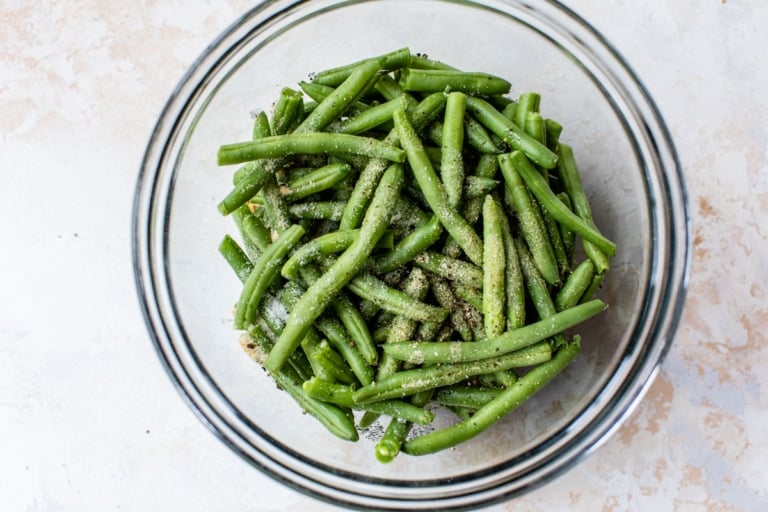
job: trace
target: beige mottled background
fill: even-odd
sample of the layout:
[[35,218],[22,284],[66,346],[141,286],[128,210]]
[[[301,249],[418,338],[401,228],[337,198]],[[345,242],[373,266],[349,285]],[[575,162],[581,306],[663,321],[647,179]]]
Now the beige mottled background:
[[[12,511],[184,510],[188,512],[243,510],[334,510],[268,480],[222,446],[190,412],[169,383],[154,354],[137,308],[130,264],[129,227],[132,194],[141,155],[159,111],[186,68],[204,47],[251,4],[241,0],[99,2],[2,0],[0,8],[0,386],[0,509]],[[768,31],[768,3],[763,0],[664,0],[628,1],[570,0],[566,3],[598,28],[630,62],[657,101],[676,142],[688,185],[693,247],[688,298],[682,323],[658,379],[622,429],[579,466],[526,496],[491,509],[495,511],[595,510],[600,511],[768,511],[768,305]]]

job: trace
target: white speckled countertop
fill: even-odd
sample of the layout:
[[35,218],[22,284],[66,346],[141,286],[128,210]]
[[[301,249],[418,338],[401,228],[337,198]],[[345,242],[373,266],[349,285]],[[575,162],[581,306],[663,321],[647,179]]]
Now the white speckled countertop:
[[[131,268],[129,228],[133,190],[142,153],[160,108],[188,65],[211,40],[251,4],[241,0],[104,2],[90,1],[35,2],[4,0],[0,5],[0,213],[2,252],[0,279],[0,509],[10,511],[275,511],[336,510],[274,483],[229,451],[197,420],[170,383],[154,352],[138,309]],[[666,0],[628,1],[570,0],[566,3],[602,32],[635,69],[657,101],[675,140],[687,182],[692,226],[692,266],[684,317],[659,377],[624,426],[584,462],[552,482],[520,498],[491,508],[495,511],[593,510],[602,511],[768,511],[768,176],[768,30],[768,4],[763,0]]]

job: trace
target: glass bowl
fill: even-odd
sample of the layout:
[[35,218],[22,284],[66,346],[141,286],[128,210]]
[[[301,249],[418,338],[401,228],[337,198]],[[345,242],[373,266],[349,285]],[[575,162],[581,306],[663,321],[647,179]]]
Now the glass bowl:
[[[634,73],[611,46],[579,16],[556,2],[541,0],[436,1],[432,0],[349,1],[329,0],[303,2],[281,0],[261,3],[225,31],[197,60],[170,97],[151,136],[138,180],[133,215],[133,252],[136,282],[148,329],[172,381],[202,421],[231,449],[276,480],[321,499],[354,508],[406,510],[465,509],[506,499],[541,484],[576,463],[612,434],[648,388],[670,343],[682,309],[688,264],[688,223],[684,185],[672,141],[657,108]],[[610,274],[598,296],[610,304],[609,309],[580,328],[583,351],[567,372],[485,434],[452,450],[425,457],[400,456],[390,464],[377,463],[373,453],[375,434],[365,433],[356,445],[336,439],[296,406],[241,350],[230,311],[241,286],[216,250],[222,236],[233,231],[232,220],[219,215],[215,206],[231,186],[231,171],[216,166],[216,152],[220,144],[247,139],[253,111],[268,110],[282,87],[306,79],[309,73],[406,46],[463,69],[488,71],[513,81],[513,94],[531,90],[542,94],[542,112],[564,124],[562,139],[573,146],[598,226],[619,248]]]

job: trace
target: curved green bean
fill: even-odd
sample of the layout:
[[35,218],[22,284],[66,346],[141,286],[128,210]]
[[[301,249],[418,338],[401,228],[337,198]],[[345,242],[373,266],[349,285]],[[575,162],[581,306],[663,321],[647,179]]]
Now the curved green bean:
[[432,453],[449,448],[476,436],[507,415],[544,386],[550,382],[567,367],[580,351],[580,344],[578,337],[556,352],[552,359],[537,366],[532,369],[511,386],[478,410],[469,419],[447,428],[429,433],[411,440],[406,441],[402,448],[405,453],[412,455],[422,455]]
[[555,305],[558,310],[563,310],[578,304],[585,291],[590,287],[595,273],[595,267],[591,260],[586,259],[576,267],[564,282],[562,287],[557,293],[555,297]]
[[314,170],[290,181],[286,186],[282,187],[280,191],[284,198],[289,201],[293,201],[305,198],[312,195],[331,188],[346,178],[352,170],[351,166],[345,163],[332,163]]
[[304,233],[304,229],[297,225],[293,225],[277,238],[253,264],[253,268],[244,285],[235,312],[235,326],[240,329],[244,328],[253,321],[258,306],[266,290],[279,270],[285,255],[293,248]]

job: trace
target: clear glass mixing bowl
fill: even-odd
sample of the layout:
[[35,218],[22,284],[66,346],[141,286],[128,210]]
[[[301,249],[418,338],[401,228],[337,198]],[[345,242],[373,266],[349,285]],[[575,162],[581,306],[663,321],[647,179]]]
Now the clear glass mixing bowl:
[[[175,385],[203,422],[231,449],[277,480],[316,497],[350,507],[370,509],[425,510],[469,508],[509,498],[542,483],[579,461],[615,430],[648,388],[670,343],[682,309],[688,262],[688,223],[684,187],[673,144],[657,108],[634,73],[611,46],[579,16],[556,2],[543,0],[440,1],[436,0],[318,1],[303,2],[280,0],[261,3],[235,23],[200,56],[174,91],[158,121],[145,154],[136,191],[133,222],[133,252],[137,287],[149,332]],[[610,276],[599,294],[611,307],[581,329],[583,352],[563,375],[489,432],[455,449],[420,458],[401,455],[390,465],[379,464],[373,455],[374,441],[364,436],[355,446],[335,438],[295,406],[240,350],[230,311],[241,286],[216,250],[222,235],[233,231],[232,219],[220,217],[215,206],[231,186],[231,172],[216,167],[218,145],[248,138],[251,111],[268,110],[282,87],[307,78],[308,73],[405,46],[466,70],[485,70],[512,80],[514,93],[532,90],[542,94],[542,111],[564,124],[563,138],[574,147],[598,226],[619,248]]]

